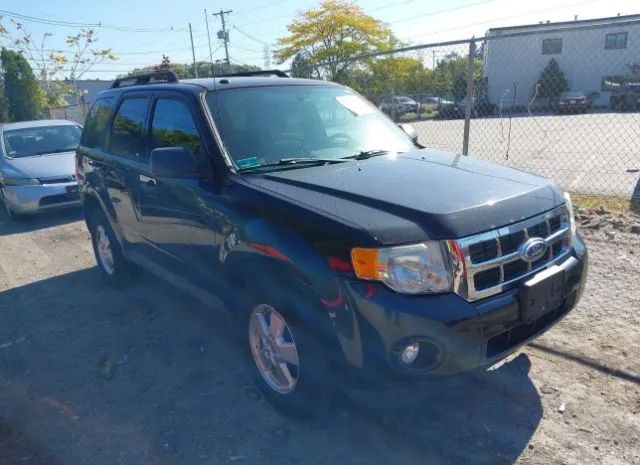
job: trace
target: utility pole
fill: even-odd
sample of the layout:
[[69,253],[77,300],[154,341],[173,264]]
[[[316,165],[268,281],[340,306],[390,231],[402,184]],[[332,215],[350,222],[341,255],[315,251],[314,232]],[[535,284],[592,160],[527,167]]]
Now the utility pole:
[[189,23],[189,28],[191,45],[193,61],[193,65],[195,77],[198,78],[198,72],[196,62],[195,51],[193,39],[192,28],[191,23]]
[[228,50],[229,34],[227,30],[226,31],[225,15],[232,13],[232,10],[228,10],[224,11],[221,9],[219,13],[212,13],[213,16],[220,16],[222,26],[222,30],[218,32],[217,36],[224,41],[225,55],[225,59],[228,70],[230,66],[229,52]]
[[263,46],[263,51],[264,69],[268,70],[269,69],[271,68],[271,54],[270,50],[269,45],[265,44]]
[[210,35],[210,31],[209,27],[207,10],[205,8],[204,11],[206,26],[208,42],[209,51],[211,67],[212,67],[212,76],[213,74],[213,66],[212,49]]

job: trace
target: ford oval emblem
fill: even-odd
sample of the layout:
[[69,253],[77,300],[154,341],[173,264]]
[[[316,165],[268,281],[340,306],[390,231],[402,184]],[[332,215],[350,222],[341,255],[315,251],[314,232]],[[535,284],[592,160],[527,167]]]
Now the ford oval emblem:
[[539,237],[535,237],[527,240],[519,249],[520,255],[523,260],[527,262],[533,262],[543,257],[546,252],[548,247],[544,239]]

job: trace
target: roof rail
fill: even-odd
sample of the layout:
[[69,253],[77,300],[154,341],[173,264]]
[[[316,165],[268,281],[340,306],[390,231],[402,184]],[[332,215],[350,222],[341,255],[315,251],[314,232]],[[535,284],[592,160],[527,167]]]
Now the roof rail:
[[240,77],[263,76],[276,76],[282,78],[286,78],[290,77],[283,71],[279,70],[259,70],[255,71],[251,71],[241,72],[229,74],[224,74],[216,77],[220,78],[221,77]]
[[149,84],[151,80],[170,83],[178,83],[178,76],[172,70],[157,70],[147,73],[134,74],[120,78],[115,79],[111,87],[112,88],[119,88],[124,83],[130,81],[135,81],[127,86],[131,86]]

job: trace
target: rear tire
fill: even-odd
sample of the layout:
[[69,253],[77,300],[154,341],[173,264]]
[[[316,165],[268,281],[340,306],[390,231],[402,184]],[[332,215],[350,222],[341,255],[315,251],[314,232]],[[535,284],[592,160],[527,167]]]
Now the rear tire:
[[92,213],[90,222],[89,222],[93,248],[98,267],[104,279],[112,286],[118,288],[124,287],[130,284],[137,276],[139,272],[139,268],[125,259],[120,245],[107,218],[101,210],[96,210]]

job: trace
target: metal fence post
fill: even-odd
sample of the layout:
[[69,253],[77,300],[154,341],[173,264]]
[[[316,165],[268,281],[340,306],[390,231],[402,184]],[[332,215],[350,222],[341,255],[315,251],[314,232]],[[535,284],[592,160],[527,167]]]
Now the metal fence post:
[[470,128],[470,122],[473,106],[473,91],[474,84],[473,73],[476,50],[476,46],[474,41],[469,42],[469,51],[467,69],[467,82],[466,91],[465,114],[462,155],[468,155]]

